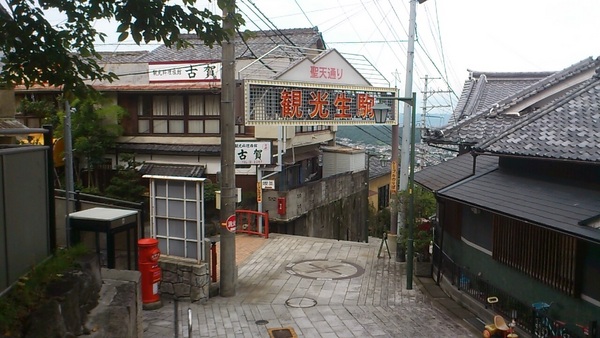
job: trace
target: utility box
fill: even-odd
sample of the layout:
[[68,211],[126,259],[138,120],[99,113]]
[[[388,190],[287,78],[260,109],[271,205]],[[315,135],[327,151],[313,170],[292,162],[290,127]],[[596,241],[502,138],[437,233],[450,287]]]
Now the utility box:
[[112,269],[116,268],[117,258],[117,250],[126,252],[126,264],[122,265],[131,270],[137,269],[137,251],[136,244],[138,237],[138,211],[134,210],[115,209],[109,208],[97,207],[69,214],[69,218],[71,241],[72,245],[82,242],[91,249],[94,247],[98,256],[102,252],[106,252],[106,267]]

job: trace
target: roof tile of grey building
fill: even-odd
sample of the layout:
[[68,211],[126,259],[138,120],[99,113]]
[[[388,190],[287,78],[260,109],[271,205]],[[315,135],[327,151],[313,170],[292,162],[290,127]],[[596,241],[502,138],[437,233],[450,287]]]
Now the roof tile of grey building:
[[497,136],[478,145],[475,150],[497,154],[525,156],[591,162],[600,162],[600,76],[598,69],[596,76],[578,86],[566,96],[537,112],[530,115]]
[[[498,167],[498,158],[490,156],[478,156],[476,160],[471,154],[465,154],[456,157],[445,162],[441,165],[437,165],[426,168],[415,173],[415,182],[434,192],[447,187],[471,176],[486,173]],[[475,172],[472,171],[475,165]]]
[[149,53],[148,51],[122,51],[118,52],[98,52],[101,57],[100,63],[133,63],[140,62],[139,59]]
[[489,110],[493,104],[522,90],[539,81],[553,72],[535,73],[516,73],[494,72],[483,73],[481,72],[472,72],[469,78],[465,83],[462,93],[454,113],[454,120],[458,123],[467,118]]
[[366,155],[369,156],[369,179],[372,179],[386,175],[389,175],[391,171],[390,166],[390,165],[386,163],[382,163],[381,157]]
[[171,144],[162,144],[140,143],[120,143],[118,147],[118,151],[134,151],[138,153],[154,153],[159,152],[165,154],[165,153],[180,154],[184,153],[193,154],[213,154],[211,155],[219,154],[221,149],[220,145],[193,145]]
[[[548,73],[489,73],[485,74],[473,73],[470,79],[466,82],[454,115],[458,117],[459,121],[450,123],[443,131],[443,137],[428,137],[427,141],[432,143],[453,144],[474,144],[499,133],[521,120],[529,114],[517,116],[503,114],[516,104],[532,96],[549,87],[569,80],[581,73],[600,66],[600,59],[587,58],[558,72]],[[565,93],[557,94],[558,98]],[[472,79],[478,75],[478,80]]]
[[165,176],[188,177],[197,178],[201,178],[204,173],[204,167],[199,165],[170,164],[146,163],[142,165],[139,171],[142,175]]
[[[243,39],[238,35],[234,39],[236,55],[236,59],[251,58],[257,58],[264,55],[277,45],[288,45],[307,48],[314,46],[322,41],[321,34],[315,29],[283,29],[275,31],[263,31],[253,32],[247,37]],[[221,45],[215,44],[212,48],[205,46],[202,40],[198,39],[192,35],[187,36],[193,47],[183,49],[169,48],[163,45],[155,49],[138,60],[144,62],[178,61],[203,60],[221,60]],[[324,46],[317,46],[321,48]]]

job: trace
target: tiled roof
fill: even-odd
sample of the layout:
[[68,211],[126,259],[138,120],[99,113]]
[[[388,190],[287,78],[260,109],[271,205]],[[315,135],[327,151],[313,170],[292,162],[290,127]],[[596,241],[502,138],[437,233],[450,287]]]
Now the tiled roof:
[[188,83],[155,83],[143,84],[121,85],[106,84],[102,83],[93,85],[94,89],[104,92],[116,91],[121,92],[141,92],[146,93],[156,91],[160,92],[169,91],[184,91],[188,92],[197,91],[201,92],[214,91],[216,84],[209,82],[190,82]]
[[465,180],[459,184],[437,192],[443,198],[456,200],[478,208],[490,210],[498,214],[504,215],[553,228],[562,232],[571,233],[583,238],[600,241],[600,231],[591,227],[579,226],[580,222],[597,216],[600,203],[600,190],[592,188],[537,178],[528,177],[499,169],[480,176]]
[[[483,74],[473,73],[471,78],[466,82],[454,115],[461,119],[451,122],[439,132],[434,131],[424,138],[428,143],[439,144],[464,144],[473,145],[499,133],[521,120],[528,114],[515,115],[507,114],[514,105],[552,86],[565,83],[582,73],[598,67],[600,63],[600,59],[589,58],[555,73],[489,73]],[[564,94],[567,89],[551,97],[541,97],[540,105],[546,104],[544,100],[550,101]],[[478,81],[472,80],[474,76],[478,76]]]
[[514,155],[554,159],[593,162],[600,162],[600,75],[598,70],[596,76],[573,89],[568,95],[539,111],[532,114],[495,137],[478,145],[474,150],[482,152],[505,155]]
[[[307,29],[283,29],[275,31],[262,31],[252,32],[252,34],[243,40],[239,35],[236,35],[234,42],[236,55],[236,59],[255,59],[265,54],[278,45],[288,45],[307,48],[324,48],[321,33],[315,28]],[[205,46],[202,40],[198,39],[193,35],[189,35],[185,37],[189,40],[193,47],[183,49],[169,48],[163,45],[143,56],[137,60],[141,62],[186,61],[194,60],[198,61],[211,60],[221,60],[221,45],[214,45],[212,48]]]
[[148,54],[148,51],[132,51],[108,52],[98,52],[101,57],[100,63],[137,63],[140,58]]
[[[415,182],[429,190],[434,192],[447,187],[468,177],[473,175],[473,163],[474,159],[471,154],[465,154],[433,166],[427,167],[415,173]],[[475,175],[488,172],[498,167],[498,158],[491,156],[478,156],[475,161],[476,165]]]
[[369,160],[369,180],[373,179],[386,175],[390,175],[391,169],[390,163],[386,164],[382,163],[381,158],[377,156],[371,156],[367,155]]
[[204,167],[200,165],[177,164],[149,163],[144,163],[141,167],[139,171],[142,175],[162,176],[181,177],[186,177],[201,178],[204,174]]
[[140,143],[119,143],[117,147],[118,151],[133,152],[147,154],[194,154],[219,155],[221,150],[221,145],[196,145],[174,144],[162,144]]
[[495,72],[479,72],[471,71],[469,78],[465,83],[458,103],[453,115],[453,122],[457,123],[467,118],[489,110],[493,104],[526,88],[555,72],[529,72],[517,73]]

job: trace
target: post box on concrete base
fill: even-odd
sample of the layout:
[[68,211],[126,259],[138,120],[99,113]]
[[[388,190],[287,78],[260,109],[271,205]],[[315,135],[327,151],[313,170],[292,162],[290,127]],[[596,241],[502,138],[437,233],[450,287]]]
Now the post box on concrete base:
[[139,260],[138,264],[141,275],[141,279],[142,301],[144,310],[152,310],[162,307],[159,291],[159,286],[161,279],[161,270],[158,264],[160,256],[160,251],[158,248],[158,240],[151,238],[143,238],[138,240],[138,254]]

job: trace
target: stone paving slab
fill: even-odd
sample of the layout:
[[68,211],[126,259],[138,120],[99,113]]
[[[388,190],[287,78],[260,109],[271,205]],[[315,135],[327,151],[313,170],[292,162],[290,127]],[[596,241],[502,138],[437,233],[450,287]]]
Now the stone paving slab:
[[238,266],[238,283],[235,297],[214,297],[204,304],[167,301],[161,309],[153,311],[144,311],[144,337],[189,337],[187,325],[188,308],[192,313],[192,337],[269,337],[269,329],[290,327],[299,337],[476,337],[463,323],[451,318],[448,314],[433,306],[432,300],[427,297],[414,284],[412,290],[406,290],[405,263],[396,262],[386,257],[376,258],[380,241],[372,240],[368,243],[351,242],[276,234],[272,234],[269,239]]

